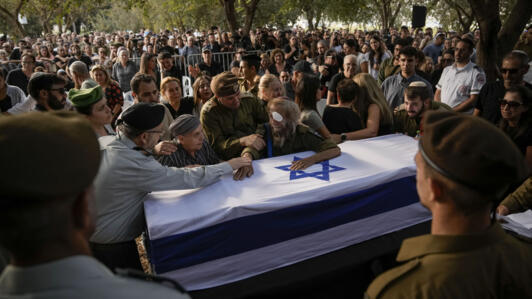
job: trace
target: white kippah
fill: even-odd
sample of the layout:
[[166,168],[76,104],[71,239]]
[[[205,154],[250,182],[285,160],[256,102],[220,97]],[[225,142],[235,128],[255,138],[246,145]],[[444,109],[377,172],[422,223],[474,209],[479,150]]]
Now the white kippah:
[[410,82],[409,87],[427,87],[426,83],[422,81],[416,81],[411,83]]

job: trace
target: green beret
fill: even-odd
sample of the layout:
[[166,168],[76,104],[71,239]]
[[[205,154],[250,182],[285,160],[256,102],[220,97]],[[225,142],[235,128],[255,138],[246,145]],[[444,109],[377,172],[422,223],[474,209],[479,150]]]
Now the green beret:
[[0,163],[2,169],[0,177],[0,201],[7,201],[14,198],[43,199],[53,197],[70,196],[78,194],[91,185],[98,171],[100,160],[99,144],[92,126],[86,118],[77,113],[63,111],[59,112],[32,112],[20,115],[0,118]]
[[240,88],[238,82],[239,78],[229,71],[227,71],[219,74],[212,79],[211,84],[211,89],[216,96],[221,97],[230,96],[235,94],[239,92]]
[[419,150],[426,163],[437,172],[453,181],[457,182],[492,198],[500,199],[508,192],[510,187],[517,186],[528,176],[523,155],[509,137],[496,127],[481,118],[447,111],[443,112],[426,112],[423,118],[423,134],[419,143]]
[[69,99],[72,103],[74,107],[87,107],[97,102],[102,99],[104,95],[101,86],[97,86],[92,88],[86,89],[70,89],[68,96]]
[[164,118],[165,112],[165,107],[161,104],[141,102],[133,105],[123,112],[121,116],[121,120],[127,125],[138,130],[144,131],[152,129],[156,127],[161,124]]

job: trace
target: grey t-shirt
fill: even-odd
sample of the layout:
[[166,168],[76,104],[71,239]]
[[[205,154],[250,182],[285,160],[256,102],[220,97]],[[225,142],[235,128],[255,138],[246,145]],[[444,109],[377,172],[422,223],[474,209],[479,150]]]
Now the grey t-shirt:
[[317,111],[313,110],[308,110],[306,109],[301,112],[300,121],[304,124],[316,131],[321,128],[325,126],[320,116]]

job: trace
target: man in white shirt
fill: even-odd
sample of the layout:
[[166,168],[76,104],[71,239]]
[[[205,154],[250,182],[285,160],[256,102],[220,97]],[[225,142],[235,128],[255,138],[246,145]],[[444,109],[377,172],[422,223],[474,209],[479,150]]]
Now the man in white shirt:
[[437,85],[437,88],[433,99],[438,102],[442,102],[452,107],[454,111],[472,114],[481,89],[487,80],[483,70],[469,60],[473,52],[474,44],[472,40],[464,38],[457,43],[455,50],[455,64],[445,68]]

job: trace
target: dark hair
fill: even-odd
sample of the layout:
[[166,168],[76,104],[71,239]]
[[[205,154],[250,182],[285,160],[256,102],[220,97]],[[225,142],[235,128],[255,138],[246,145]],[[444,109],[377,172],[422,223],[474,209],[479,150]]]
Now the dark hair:
[[456,43],[462,42],[468,45],[469,45],[469,50],[473,51],[472,50],[474,49],[475,45],[472,39],[466,37],[459,39],[460,40]]
[[359,86],[352,80],[346,78],[337,83],[337,93],[339,96],[341,102],[349,103],[350,102],[354,101],[354,99],[358,97],[360,93],[360,89]]
[[0,76],[5,79],[7,75],[7,70],[5,68],[1,67],[0,68]]
[[353,39],[348,39],[344,41],[344,44],[352,48],[356,48],[355,49],[358,53],[359,49],[359,46],[357,41]]
[[147,74],[137,73],[132,79],[130,83],[132,91],[136,94],[138,94],[140,85],[141,82],[148,83],[154,82],[154,84],[156,84],[155,79],[153,76]]
[[507,88],[505,93],[513,92],[511,93],[517,93],[521,99],[523,105],[528,108],[527,111],[523,112],[519,120],[518,127],[517,131],[513,130],[509,130],[509,125],[507,120],[501,119],[499,124],[499,128],[508,134],[512,140],[516,140],[520,138],[526,134],[529,130],[532,125],[532,93],[527,87],[518,85]]
[[141,57],[140,64],[139,72],[146,74],[148,71],[148,66],[149,62],[152,58],[156,57],[156,55],[151,53],[143,53]]
[[74,107],[77,112],[81,114],[87,115],[91,115],[92,113],[92,109],[95,103],[92,104],[87,106],[79,107]]
[[258,72],[260,65],[260,59],[257,55],[251,54],[247,55],[242,56],[241,60],[246,62],[247,63],[249,67],[254,67],[256,72]]
[[65,84],[66,82],[60,77],[55,74],[43,73],[35,73],[29,81],[28,86],[28,91],[31,96],[36,100],[39,98],[39,94],[41,90],[49,90],[55,84]]
[[407,46],[407,47],[402,48],[399,53],[399,55],[403,55],[409,57],[413,57],[417,58],[417,52],[418,52],[415,48],[411,46]]
[[36,59],[34,55],[30,53],[26,53],[21,56],[21,60],[26,56],[30,57],[33,61],[35,64],[36,60]]
[[442,57],[446,54],[452,55],[454,58],[454,50],[452,49],[447,49],[449,50],[445,50],[442,54]]
[[421,100],[424,101],[431,98],[431,96],[427,87],[415,86],[407,86],[405,90],[405,94],[408,99],[410,99],[420,97]]
[[158,58],[157,56],[158,60],[160,60],[170,58],[172,58],[172,55],[168,52],[166,51],[162,51],[164,52],[159,53]]
[[298,105],[301,111],[305,109],[316,110],[316,95],[317,91],[320,87],[320,80],[315,76],[307,74],[304,74],[297,84],[295,90],[295,101]]
[[394,48],[397,45],[401,45],[399,46],[405,47],[410,46],[410,44],[407,39],[396,38],[396,39],[394,43]]
[[374,63],[380,64],[381,62],[382,57],[384,53],[383,45],[382,44],[380,36],[374,35],[370,38],[375,40],[379,43],[379,47],[377,51],[370,47],[369,58],[369,64],[372,68]]

